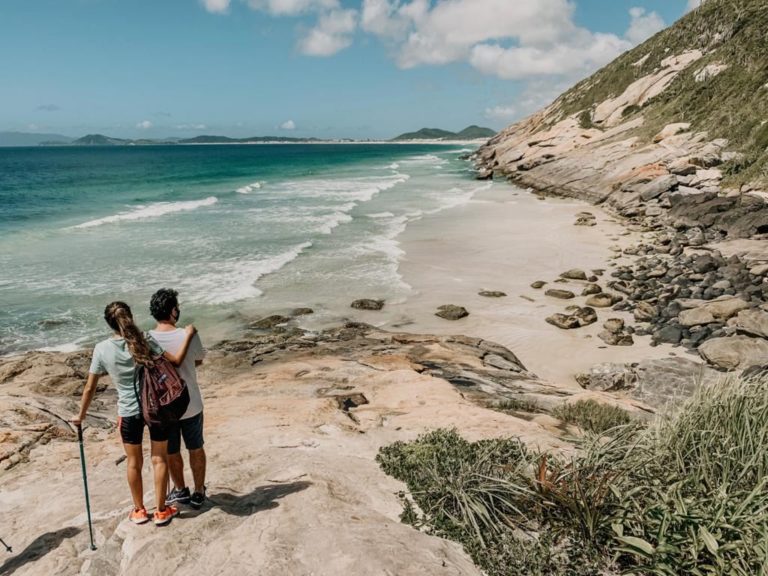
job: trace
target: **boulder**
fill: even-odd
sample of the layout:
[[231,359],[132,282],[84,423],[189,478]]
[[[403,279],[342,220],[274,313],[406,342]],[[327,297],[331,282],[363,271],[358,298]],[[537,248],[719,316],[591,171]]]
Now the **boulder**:
[[589,296],[601,293],[603,289],[599,285],[595,284],[589,284],[582,290],[581,296]]
[[661,176],[642,186],[639,190],[640,198],[645,202],[652,200],[673,189],[679,184],[675,175],[669,174],[667,175]]
[[679,344],[682,339],[682,330],[679,326],[671,325],[667,325],[658,330],[653,333],[653,342],[658,343]]
[[443,305],[439,307],[435,315],[444,319],[453,321],[461,319],[466,317],[470,314],[464,307],[453,305]]
[[569,306],[566,310],[571,313],[572,316],[578,319],[581,327],[586,326],[597,322],[598,318],[596,311],[590,307]]
[[611,333],[616,334],[623,332],[625,325],[624,319],[612,318],[605,321],[602,327],[607,331]]
[[639,301],[633,313],[634,317],[637,322],[650,322],[658,316],[658,308],[652,304],[643,301]]
[[703,306],[701,307],[688,310],[684,310],[680,313],[678,318],[679,322],[682,326],[689,327],[708,324],[715,322],[715,318],[711,312]]
[[540,289],[547,284],[546,282],[542,281],[538,280],[540,281],[536,281],[531,284],[531,287],[535,289]]
[[728,324],[740,332],[764,338],[768,338],[768,312],[757,309],[747,309],[739,312],[737,316],[731,319]]
[[294,309],[291,313],[291,316],[295,317],[298,316],[309,315],[314,313],[314,310],[312,308],[304,307]]
[[597,321],[597,313],[593,308],[587,307],[571,306],[565,310],[571,314],[557,313],[545,319],[547,322],[559,328],[568,330],[578,328],[592,324]]
[[557,313],[546,318],[546,322],[559,328],[566,330],[575,329],[581,327],[579,320],[575,316]]
[[687,176],[694,175],[697,169],[698,168],[687,160],[689,159],[681,158],[674,161],[668,165],[668,170],[673,174],[680,176]]
[[575,298],[575,294],[571,291],[559,289],[550,289],[545,292],[545,295],[555,298],[562,299],[571,299]]
[[711,313],[715,319],[724,321],[729,319],[737,314],[741,311],[749,308],[751,304],[740,298],[732,296],[721,296],[702,306]]
[[616,334],[606,330],[599,333],[598,337],[607,344],[613,346],[630,346],[634,344],[633,335],[621,332]]
[[351,307],[355,309],[361,310],[376,311],[383,309],[385,303],[384,300],[368,299],[358,299],[351,303]]
[[745,336],[734,336],[711,339],[706,341],[698,348],[700,354],[707,362],[721,369],[730,370],[744,369],[756,365],[768,364],[768,340],[760,338],[752,338]]
[[655,360],[645,360],[634,364],[604,363],[593,366],[588,372],[578,374],[574,377],[582,387],[588,390],[615,392],[629,390],[631,397],[653,408],[667,408],[680,403],[691,396],[699,386],[712,383],[720,379],[720,373],[710,368],[705,364],[687,359],[675,357]]
[[562,278],[574,280],[580,280],[587,281],[587,274],[583,270],[577,269],[572,269],[567,271],[560,274],[561,279]]
[[608,293],[601,293],[590,296],[586,301],[586,305],[594,307],[599,308],[608,308],[621,301],[623,299],[620,296]]

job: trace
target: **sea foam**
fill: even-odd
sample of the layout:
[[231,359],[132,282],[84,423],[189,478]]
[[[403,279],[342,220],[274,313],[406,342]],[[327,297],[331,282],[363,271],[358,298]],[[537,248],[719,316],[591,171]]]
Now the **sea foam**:
[[187,289],[194,291],[191,299],[198,302],[210,304],[225,304],[259,296],[263,293],[255,285],[258,280],[269,274],[275,273],[297,258],[307,249],[312,247],[312,242],[304,242],[279,254],[257,259],[233,260],[207,265],[210,272],[197,276]]
[[195,210],[202,207],[211,206],[218,202],[218,198],[212,196],[201,200],[173,202],[160,202],[138,207],[132,210],[123,212],[110,216],[86,222],[72,227],[77,229],[88,228],[124,221],[132,221],[148,219],[160,217],[172,213]]

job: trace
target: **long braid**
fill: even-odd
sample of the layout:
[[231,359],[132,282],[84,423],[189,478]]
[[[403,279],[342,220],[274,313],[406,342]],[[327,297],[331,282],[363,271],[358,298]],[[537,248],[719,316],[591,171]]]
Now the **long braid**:
[[120,334],[125,340],[131,355],[136,363],[141,365],[150,366],[154,363],[151,350],[143,334],[134,323],[130,307],[126,303],[117,301],[108,305],[105,310],[105,319],[112,329]]

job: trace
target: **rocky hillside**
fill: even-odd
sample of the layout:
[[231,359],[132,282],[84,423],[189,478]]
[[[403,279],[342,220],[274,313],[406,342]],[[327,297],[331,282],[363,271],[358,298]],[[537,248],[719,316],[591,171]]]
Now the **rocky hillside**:
[[500,132],[479,154],[483,166],[540,189],[602,202],[618,191],[633,192],[632,185],[647,182],[659,176],[673,176],[666,191],[682,186],[685,194],[692,189],[736,193],[765,188],[768,181],[768,13],[764,0],[708,0],[703,6],[569,90],[546,109]]
[[628,224],[652,233],[647,243],[624,253],[638,257],[633,265],[615,269],[607,288],[627,298],[613,308],[631,311],[640,324],[637,334],[650,334],[655,342],[682,345],[720,369],[741,369],[768,364],[768,164],[768,8],[764,0],[707,0],[703,6],[569,90],[544,110],[502,131],[475,154],[479,178],[503,177],[544,194],[573,197],[600,204],[623,217]]

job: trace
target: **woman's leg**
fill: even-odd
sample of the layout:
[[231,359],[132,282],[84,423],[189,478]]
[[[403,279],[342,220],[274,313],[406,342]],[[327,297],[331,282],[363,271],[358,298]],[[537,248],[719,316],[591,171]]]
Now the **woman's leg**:
[[155,491],[158,511],[165,511],[165,506],[166,490],[168,482],[168,465],[167,440],[159,441],[151,440],[151,455],[154,473]]
[[130,444],[124,443],[123,445],[127,459],[127,478],[133,500],[134,508],[137,510],[144,508],[143,495],[142,469],[143,465],[143,453],[141,444]]

